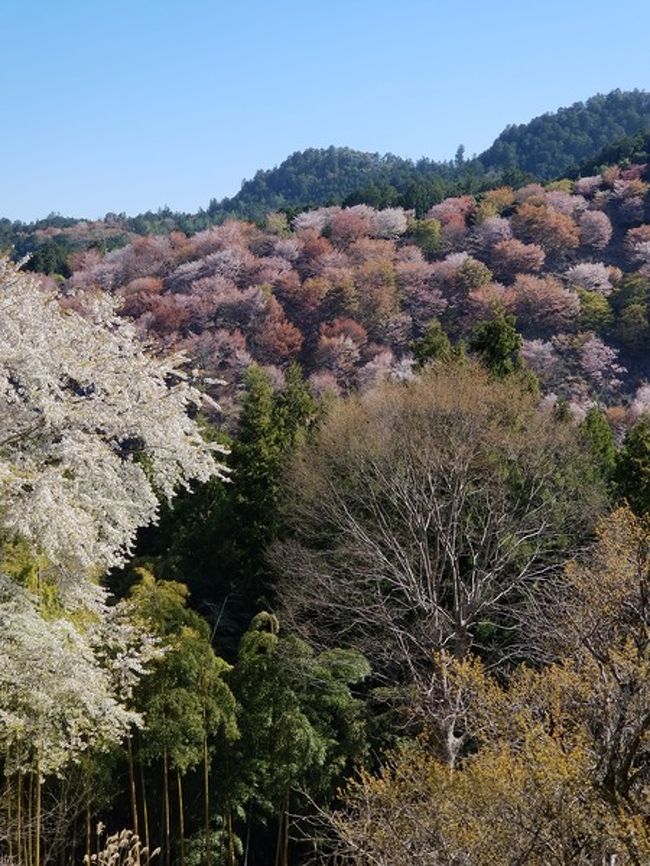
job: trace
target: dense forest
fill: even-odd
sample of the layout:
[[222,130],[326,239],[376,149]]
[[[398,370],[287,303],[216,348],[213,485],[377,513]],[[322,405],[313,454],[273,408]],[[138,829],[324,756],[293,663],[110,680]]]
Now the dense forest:
[[[466,165],[461,152],[430,200],[373,199],[373,165],[384,165],[383,185],[414,166],[345,151],[351,182],[335,196],[335,170],[322,179],[325,201],[309,179],[316,152],[295,158],[281,184],[311,198],[306,209],[275,203],[269,213],[183,225],[170,213],[165,229],[129,226],[120,216],[91,224],[57,218],[41,226],[31,262],[0,259],[0,374],[5,401],[0,468],[0,855],[11,865],[73,864],[191,866],[371,866],[642,866],[650,861],[650,181],[646,133],[622,139],[646,94],[602,96],[547,117],[536,142],[570,116],[612,107],[612,138],[570,153],[571,177],[540,182],[517,174],[446,188]],[[273,192],[273,173],[255,179]]]
[[606,95],[597,95],[589,99],[538,117],[526,124],[508,126],[498,137],[490,148],[479,156],[479,160],[485,169],[494,171],[515,169],[532,174],[545,181],[561,175],[573,164],[580,164],[616,140],[649,129],[650,94],[637,90],[631,92],[614,91]]

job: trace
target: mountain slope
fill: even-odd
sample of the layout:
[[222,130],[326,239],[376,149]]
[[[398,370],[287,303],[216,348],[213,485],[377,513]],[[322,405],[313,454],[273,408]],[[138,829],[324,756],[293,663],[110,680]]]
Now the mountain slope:
[[258,171],[252,179],[244,182],[239,192],[232,198],[211,202],[209,212],[215,217],[221,214],[257,218],[272,210],[360,202],[382,207],[395,205],[425,209],[446,195],[479,191],[482,180],[506,174],[528,175],[543,181],[566,173],[567,169],[592,157],[603,148],[622,138],[650,128],[650,93],[639,90],[627,92],[616,90],[538,117],[525,124],[508,126],[490,147],[475,159],[440,162],[424,159],[415,162],[389,154],[365,153],[348,148],[310,149],[292,154],[274,169]]
[[[367,153],[345,147],[331,147],[324,149],[312,148],[293,154],[272,170],[259,170],[251,180],[244,181],[240,190],[233,198],[211,202],[209,211],[256,218],[272,210],[339,203],[362,190],[367,190],[369,194],[398,197],[404,195],[412,185],[434,180],[456,181],[458,173],[453,163],[438,163],[425,159],[415,162],[390,154]],[[439,199],[446,193],[445,189],[440,191]]]
[[603,166],[622,164],[626,162],[640,164],[650,162],[650,129],[620,139],[607,146],[574,169],[567,172],[567,176],[572,178],[583,177],[598,173]]
[[124,245],[132,235],[164,234],[177,229],[189,235],[232,217],[263,221],[268,212],[283,210],[290,212],[332,204],[353,205],[363,203],[376,208],[403,207],[421,216],[446,197],[479,193],[498,185],[520,186],[528,180],[553,178],[569,173],[574,177],[596,172],[599,166],[626,159],[646,161],[649,145],[644,133],[650,130],[650,93],[638,90],[600,95],[503,131],[490,148],[472,161],[461,157],[442,163],[423,158],[416,162],[390,154],[367,153],[344,147],[314,148],[292,154],[276,168],[258,171],[232,198],[211,201],[209,207],[194,214],[173,213],[169,208],[132,217],[113,214],[93,223],[53,215],[30,225],[0,219],[0,250],[11,250],[15,259],[31,253],[31,268],[67,274],[69,255],[92,246],[105,251]]
[[515,169],[532,174],[545,181],[564,173],[569,166],[581,163],[622,137],[650,128],[650,93],[639,90],[628,92],[616,90],[606,95],[599,94],[587,100],[535,118],[527,124],[509,126],[500,134],[491,147],[478,157],[485,170],[499,172]]

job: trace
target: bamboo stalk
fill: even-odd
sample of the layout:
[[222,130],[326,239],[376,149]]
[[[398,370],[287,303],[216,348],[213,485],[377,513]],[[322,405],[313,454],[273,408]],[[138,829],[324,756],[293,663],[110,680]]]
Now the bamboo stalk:
[[28,823],[26,835],[27,853],[27,863],[31,865],[33,862],[33,795],[33,786],[34,778],[33,773],[30,772],[29,778],[28,795]]
[[35,866],[40,866],[41,860],[41,818],[42,796],[42,786],[40,772],[40,766],[37,761],[36,774],[36,799],[35,808],[36,812],[35,835]]
[[86,850],[87,865],[90,866],[92,850],[91,845],[91,823],[90,800],[88,794],[86,796],[85,820]]
[[19,862],[22,860],[26,862],[22,848],[22,800],[23,796],[22,783],[22,773],[19,768],[18,772],[17,789],[17,846]]
[[145,783],[144,767],[141,760],[139,762],[139,769],[141,788],[143,812],[144,834],[145,846],[149,852],[150,850],[149,819],[148,810],[148,806]]
[[204,734],[203,744],[204,784],[204,813],[205,853],[205,866],[211,866],[210,829],[209,782],[209,774],[208,751],[207,734]]
[[289,807],[289,793],[287,792],[284,809],[284,823],[283,846],[283,857],[282,866],[288,866],[289,831],[290,820]]
[[131,733],[127,733],[127,748],[129,775],[130,794],[132,819],[132,827],[135,834],[139,835],[137,800],[137,793],[136,786],[134,765]]
[[248,866],[248,862],[250,846],[251,835],[252,817],[252,806],[251,804],[248,814],[247,819],[246,842],[245,840],[244,859],[243,866]]
[[284,819],[284,811],[285,810],[281,809],[279,814],[278,823],[278,830],[277,835],[275,855],[274,862],[274,866],[280,866],[282,835]]
[[[10,778],[8,776],[5,791],[5,795],[7,803],[7,836],[8,848],[9,862],[12,863],[14,859],[13,849],[13,831],[12,808],[11,804],[13,793],[13,788],[10,782]],[[8,750],[7,758],[9,762],[10,755]]]
[[232,819],[232,810],[230,806],[228,808],[228,830],[229,852],[229,866],[235,866],[235,852],[234,839]]
[[164,816],[165,846],[165,863],[169,866],[171,861],[170,839],[171,835],[170,820],[170,807],[168,783],[168,756],[166,745],[163,750],[163,786],[164,792],[163,796]]
[[184,811],[182,780],[180,770],[176,768],[178,802],[179,821],[180,845],[180,866],[184,866],[185,862],[185,834]]

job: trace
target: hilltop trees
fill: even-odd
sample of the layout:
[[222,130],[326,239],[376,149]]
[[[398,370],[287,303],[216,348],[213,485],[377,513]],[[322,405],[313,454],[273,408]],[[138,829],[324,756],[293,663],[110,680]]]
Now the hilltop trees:
[[[500,134],[491,147],[480,156],[481,163],[488,169],[518,169],[546,179],[559,176],[569,167],[592,157],[595,152],[624,135],[630,135],[647,126],[650,100],[648,93],[637,90],[626,93],[616,89],[607,95],[599,94],[587,100],[535,118],[527,124],[511,125]],[[613,160],[604,153],[596,166]]]
[[[452,339],[467,338],[479,320],[490,318],[498,307],[517,317],[517,329],[527,342],[541,340],[553,346],[559,360],[555,375],[544,378],[543,385],[569,400],[576,412],[586,413],[592,400],[624,400],[650,373],[642,348],[648,333],[648,226],[644,224],[647,190],[643,165],[611,167],[589,177],[481,191],[442,199],[417,215],[394,206],[379,211],[365,202],[346,207],[331,204],[297,214],[275,213],[263,226],[232,220],[188,238],[173,232],[168,238],[146,239],[103,256],[84,254],[66,285],[73,307],[92,286],[104,287],[123,299],[122,314],[135,317],[137,329],[191,355],[206,383],[217,377],[226,381],[216,392],[223,410],[211,416],[234,431],[245,370],[253,361],[266,367],[273,381],[280,382],[283,370],[296,360],[319,392],[348,393],[383,378],[402,375],[412,361],[410,346],[424,336],[431,321],[439,318]],[[594,337],[618,353],[629,374],[616,395],[594,387],[594,380],[564,356]]]

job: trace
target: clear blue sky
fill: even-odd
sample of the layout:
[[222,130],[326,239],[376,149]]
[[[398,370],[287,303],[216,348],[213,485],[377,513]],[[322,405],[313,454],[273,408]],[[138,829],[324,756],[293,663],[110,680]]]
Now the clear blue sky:
[[295,150],[332,144],[411,157],[451,158],[461,142],[469,155],[485,149],[505,126],[612,89],[650,89],[650,2],[646,0],[517,0],[401,0],[123,0],[0,0],[2,127],[0,138],[0,216],[28,220],[53,212],[94,218],[109,211],[133,213],[165,206],[193,212],[213,198],[236,194],[243,179],[277,164]]

